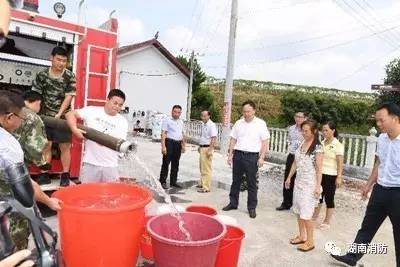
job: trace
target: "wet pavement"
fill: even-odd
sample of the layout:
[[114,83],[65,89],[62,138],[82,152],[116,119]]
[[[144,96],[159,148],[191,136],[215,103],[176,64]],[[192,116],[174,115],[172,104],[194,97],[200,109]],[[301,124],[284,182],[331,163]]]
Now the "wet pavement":
[[[295,246],[289,244],[289,239],[297,234],[297,223],[295,215],[290,211],[276,211],[275,208],[281,204],[282,195],[283,166],[272,164],[266,164],[260,173],[259,184],[259,202],[256,219],[249,218],[246,206],[247,198],[247,192],[241,193],[239,210],[225,212],[220,209],[228,203],[229,188],[231,179],[231,169],[227,164],[224,156],[218,153],[214,154],[213,171],[213,187],[211,192],[204,194],[198,193],[195,187],[199,176],[197,147],[189,145],[186,153],[182,155],[178,180],[185,188],[181,190],[171,189],[169,192],[178,205],[185,206],[191,203],[203,203],[213,206],[218,210],[218,214],[232,216],[246,232],[246,237],[243,241],[239,262],[239,266],[247,267],[252,266],[344,266],[333,261],[324,249],[325,242],[332,241],[344,251],[352,242],[360,226],[365,210],[367,202],[361,200],[359,190],[364,182],[348,179],[343,186],[337,190],[336,199],[336,209],[330,230],[315,230],[315,249],[306,253],[298,251]],[[380,266],[384,267],[395,266],[395,255],[392,228],[388,218],[383,224],[372,242],[387,244],[388,250],[386,255],[365,255],[359,263],[359,266]],[[138,155],[148,165],[155,175],[159,174],[161,163],[160,143],[153,142],[145,139],[139,139]],[[164,201],[156,197],[151,205],[158,206]],[[138,180],[143,178],[138,167]],[[325,214],[323,208],[321,215]]]
[[[210,193],[198,193],[195,186],[199,178],[198,157],[197,147],[189,145],[186,153],[182,155],[178,181],[184,188],[180,190],[174,189],[167,190],[175,204],[184,207],[192,203],[203,203],[215,207],[220,215],[226,215],[235,219],[244,230],[247,235],[243,241],[239,262],[240,267],[281,266],[344,266],[333,261],[324,249],[326,242],[333,241],[344,251],[352,242],[360,226],[367,202],[361,200],[359,190],[363,182],[350,179],[346,181],[345,185],[337,190],[336,199],[336,210],[330,230],[315,230],[315,249],[306,253],[298,251],[295,246],[289,244],[289,239],[297,234],[297,224],[295,215],[290,211],[276,211],[275,207],[280,205],[282,197],[283,166],[267,163],[260,172],[259,183],[259,204],[257,208],[257,218],[253,219],[249,218],[246,206],[247,198],[247,192],[241,193],[239,210],[225,212],[220,209],[228,203],[228,197],[231,178],[231,168],[227,165],[225,157],[218,153],[214,154],[213,169],[213,187]],[[372,242],[385,244],[388,248],[386,255],[367,255],[362,258],[359,266],[379,266],[386,267],[395,266],[395,255],[392,228],[388,218],[383,224]],[[147,165],[154,174],[158,177],[161,165],[161,157],[160,144],[147,139],[139,139],[138,155]],[[134,176],[140,182],[150,184],[143,169],[138,164],[121,161],[121,176]],[[148,208],[149,212],[156,212],[164,202],[164,198],[155,194],[154,199]],[[57,229],[57,220],[54,216],[46,219],[53,229]]]

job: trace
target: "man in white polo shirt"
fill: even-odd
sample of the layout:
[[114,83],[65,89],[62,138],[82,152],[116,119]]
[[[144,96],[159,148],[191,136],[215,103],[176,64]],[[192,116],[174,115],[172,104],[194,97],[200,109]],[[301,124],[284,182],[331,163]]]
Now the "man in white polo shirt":
[[201,135],[199,143],[199,147],[200,159],[199,161],[201,177],[199,185],[197,187],[199,188],[198,192],[203,193],[210,192],[212,172],[212,160],[214,149],[215,143],[216,145],[217,129],[215,124],[210,118],[210,112],[206,110],[201,112],[201,118],[202,122]]
[[170,182],[170,186],[180,189],[182,188],[177,182],[177,178],[179,170],[179,162],[181,154],[185,152],[184,124],[180,117],[182,112],[182,108],[178,105],[174,105],[171,113],[172,117],[165,119],[162,124],[161,147],[161,151],[163,156],[162,161],[162,165],[160,173],[160,182],[163,188],[166,189],[168,188],[166,182],[169,168],[169,164],[171,163]]
[[[104,107],[98,106],[88,106],[81,109],[77,109],[66,114],[66,118],[73,134],[79,138],[83,139],[82,131],[77,126],[77,119],[82,119],[86,126],[102,132],[109,135],[117,138],[126,139],[128,130],[128,124],[126,119],[119,113],[121,110],[125,101],[125,95],[120,89],[112,89],[109,93]],[[83,159],[83,165],[80,174],[81,183],[106,182],[110,182],[118,180],[119,176],[118,169],[118,159],[119,153],[111,149],[90,140],[85,140],[85,149]]]
[[255,116],[256,106],[253,101],[247,101],[242,104],[243,112],[243,118],[236,122],[232,129],[229,150],[228,163],[233,166],[233,180],[230,191],[230,203],[222,210],[227,211],[237,209],[239,202],[240,187],[242,176],[245,174],[247,178],[248,188],[248,197],[247,206],[250,218],[256,218],[257,194],[257,181],[256,177],[258,170],[263,164],[268,151],[268,141],[270,138],[270,134],[266,125],[266,122]]
[[393,229],[396,257],[396,266],[400,267],[400,210],[399,206],[400,200],[400,107],[393,103],[385,103],[378,107],[375,115],[376,123],[382,132],[378,138],[377,151],[374,165],[369,178],[362,191],[362,199],[367,198],[369,192],[372,191],[362,224],[352,245],[347,254],[342,256],[331,255],[334,259],[351,266],[356,266],[357,262],[363,255],[358,248],[363,245],[369,247],[371,241],[386,217],[389,217]]

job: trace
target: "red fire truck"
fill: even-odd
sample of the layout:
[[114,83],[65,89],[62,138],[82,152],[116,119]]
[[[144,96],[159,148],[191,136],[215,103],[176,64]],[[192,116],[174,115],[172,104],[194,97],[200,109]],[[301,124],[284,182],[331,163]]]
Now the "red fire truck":
[[[10,84],[14,88],[26,90],[31,88],[32,81],[38,71],[51,65],[49,58],[52,49],[57,45],[65,47],[71,56],[69,68],[75,73],[77,81],[77,92],[73,104],[76,109],[89,105],[102,105],[105,101],[108,91],[115,86],[116,68],[117,33],[118,23],[113,17],[99,28],[93,28],[55,18],[47,17],[28,10],[13,10],[9,36],[6,43],[0,50],[0,88],[7,88]],[[81,164],[82,142],[74,138],[72,146],[71,176],[78,177]],[[55,158],[52,163],[51,173],[58,173],[62,171],[60,160]],[[27,1],[30,7],[36,4],[36,9],[38,1]]]

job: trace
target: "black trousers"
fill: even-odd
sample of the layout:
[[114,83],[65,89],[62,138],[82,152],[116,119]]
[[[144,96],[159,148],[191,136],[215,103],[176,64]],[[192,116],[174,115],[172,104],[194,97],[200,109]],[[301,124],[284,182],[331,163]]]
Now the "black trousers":
[[162,161],[162,165],[160,175],[160,182],[162,183],[166,183],[170,163],[171,163],[170,182],[171,186],[177,183],[177,179],[179,168],[179,161],[181,156],[182,148],[182,143],[181,141],[177,141],[170,139],[166,139],[166,147],[167,151],[166,155],[163,155]]
[[282,205],[288,208],[289,208],[292,206],[293,196],[293,192],[296,176],[296,172],[293,176],[291,180],[290,188],[288,189],[285,188],[285,181],[289,174],[293,163],[295,159],[295,155],[293,154],[289,154],[287,157],[285,169],[285,175],[283,183],[283,200]]
[[231,187],[229,196],[230,198],[230,204],[236,208],[239,204],[239,198],[241,181],[244,174],[247,178],[248,190],[248,198],[247,205],[248,209],[255,209],[257,205],[257,190],[258,190],[256,177],[258,169],[257,163],[259,157],[259,153],[252,153],[235,150],[233,157],[233,181]]
[[336,188],[336,182],[337,176],[335,176],[323,174],[322,176],[322,180],[321,184],[322,188],[322,192],[321,197],[319,202],[321,205],[325,199],[326,207],[329,208],[335,208],[334,199]]
[[[376,184],[373,189],[360,230],[358,232],[354,242],[356,244],[369,244],[385,219],[388,216],[392,224],[395,246],[397,267],[400,267],[400,210],[399,206],[400,200],[400,187],[394,188],[387,188]],[[364,255],[359,253],[347,253],[357,261]],[[388,250],[393,248],[388,247]]]

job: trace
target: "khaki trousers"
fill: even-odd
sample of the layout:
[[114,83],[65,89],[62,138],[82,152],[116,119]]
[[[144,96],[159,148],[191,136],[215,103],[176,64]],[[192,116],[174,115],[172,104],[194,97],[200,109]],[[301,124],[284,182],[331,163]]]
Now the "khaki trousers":
[[212,159],[213,155],[209,156],[207,154],[209,147],[201,147],[199,151],[200,153],[200,161],[199,159],[201,178],[201,183],[202,187],[206,190],[210,190],[211,185],[212,169]]

